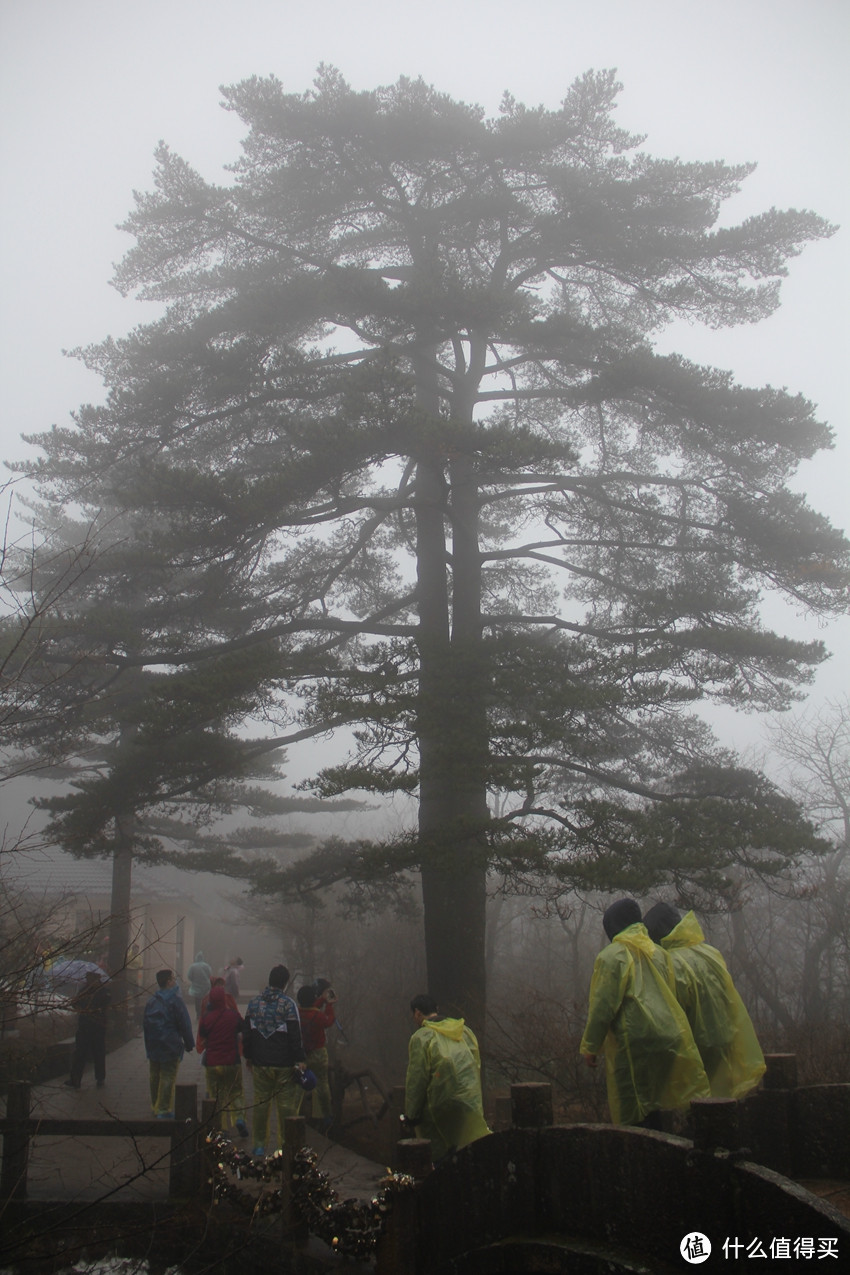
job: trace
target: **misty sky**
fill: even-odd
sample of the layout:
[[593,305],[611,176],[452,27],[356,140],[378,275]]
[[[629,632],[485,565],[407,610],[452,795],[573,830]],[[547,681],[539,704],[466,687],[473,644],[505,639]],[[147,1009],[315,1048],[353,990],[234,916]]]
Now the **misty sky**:
[[[724,216],[731,222],[770,207],[808,207],[849,229],[810,247],[791,266],[780,313],[756,327],[713,332],[683,327],[665,337],[663,347],[733,370],[743,383],[782,385],[813,400],[836,431],[837,448],[806,468],[799,480],[815,507],[846,529],[850,446],[848,414],[848,289],[850,285],[850,186],[847,161],[850,6],[846,0],[530,0],[434,0],[417,6],[400,0],[330,0],[323,4],[266,0],[0,0],[0,84],[4,199],[0,221],[3,279],[0,301],[3,413],[0,422],[0,459],[27,455],[19,434],[66,422],[70,409],[99,395],[98,380],[60,351],[123,332],[155,315],[153,309],[122,298],[109,285],[111,267],[131,244],[115,227],[130,210],[132,190],[150,188],[154,147],[161,137],[211,180],[225,180],[221,165],[237,157],[241,121],[220,109],[219,85],[273,72],[291,92],[308,89],[320,61],[336,65],[356,89],[420,75],[440,89],[496,112],[504,89],[530,104],[556,108],[572,80],[588,68],[616,67],[623,84],[618,123],[647,136],[647,148],[659,156],[760,163]],[[821,631],[838,656],[818,674],[817,698],[847,689],[850,623],[846,618]],[[771,622],[797,635],[816,636],[812,623],[771,612]]]

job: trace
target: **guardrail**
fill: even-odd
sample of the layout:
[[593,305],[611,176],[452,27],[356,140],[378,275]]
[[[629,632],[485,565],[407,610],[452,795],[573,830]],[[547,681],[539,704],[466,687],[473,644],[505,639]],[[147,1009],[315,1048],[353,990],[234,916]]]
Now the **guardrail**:
[[197,1119],[197,1085],[177,1085],[175,1092],[175,1116],[173,1120],[147,1119],[126,1120],[116,1119],[111,1120],[33,1117],[31,1107],[31,1084],[25,1080],[10,1084],[7,1099],[7,1115],[0,1123],[0,1131],[3,1135],[3,1153],[0,1171],[0,1201],[21,1203],[27,1200],[30,1144],[34,1136],[50,1136],[170,1139],[169,1197],[184,1199],[193,1196],[199,1188],[202,1169],[202,1137],[212,1125],[211,1113]]

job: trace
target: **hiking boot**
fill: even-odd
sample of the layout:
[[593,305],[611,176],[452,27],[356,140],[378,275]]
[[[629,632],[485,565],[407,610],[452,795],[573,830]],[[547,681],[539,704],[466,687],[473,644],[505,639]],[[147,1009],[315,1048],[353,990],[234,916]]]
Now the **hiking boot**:
[[261,1157],[265,1155],[264,1147],[260,1145],[261,1146],[255,1146],[252,1153],[253,1157]]
[[65,1086],[70,1087],[77,1089],[81,1088],[81,1082],[75,1082],[71,1079],[67,1079],[67,1080],[63,1082]]

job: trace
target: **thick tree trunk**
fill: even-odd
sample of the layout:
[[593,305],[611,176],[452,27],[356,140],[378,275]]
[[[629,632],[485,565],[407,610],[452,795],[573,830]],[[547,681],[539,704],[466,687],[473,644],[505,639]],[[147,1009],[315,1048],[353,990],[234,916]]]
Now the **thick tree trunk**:
[[[448,459],[436,436],[433,452],[424,450],[417,463],[416,497],[420,675],[418,703],[418,733],[420,757],[419,831],[428,989],[444,1013],[463,1015],[478,1033],[483,1029],[485,1006],[486,847],[482,834],[487,815],[484,761],[487,755],[486,704],[481,693],[484,676],[481,659],[480,568],[477,541],[477,519],[471,463],[460,458],[452,461],[451,506],[446,475]],[[440,419],[432,350],[416,362],[418,405],[433,423]],[[446,527],[452,525],[452,593],[450,598]]]

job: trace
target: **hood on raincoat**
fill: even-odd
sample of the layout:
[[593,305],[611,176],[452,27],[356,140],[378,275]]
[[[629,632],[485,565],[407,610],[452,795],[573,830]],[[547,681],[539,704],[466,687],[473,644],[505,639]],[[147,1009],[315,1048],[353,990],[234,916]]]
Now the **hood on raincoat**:
[[435,1020],[427,1019],[423,1021],[422,1026],[432,1029],[439,1034],[457,1042],[462,1041],[465,1023],[464,1019],[443,1018]]
[[219,984],[211,988],[207,1003],[209,1008],[218,1010],[226,1008],[226,994],[224,986]]
[[689,911],[660,941],[663,948],[668,950],[700,944],[705,942],[705,935],[693,911]]
[[616,934],[612,942],[626,947],[647,957],[651,957],[656,947],[649,935],[644,924],[639,921],[627,926]]

